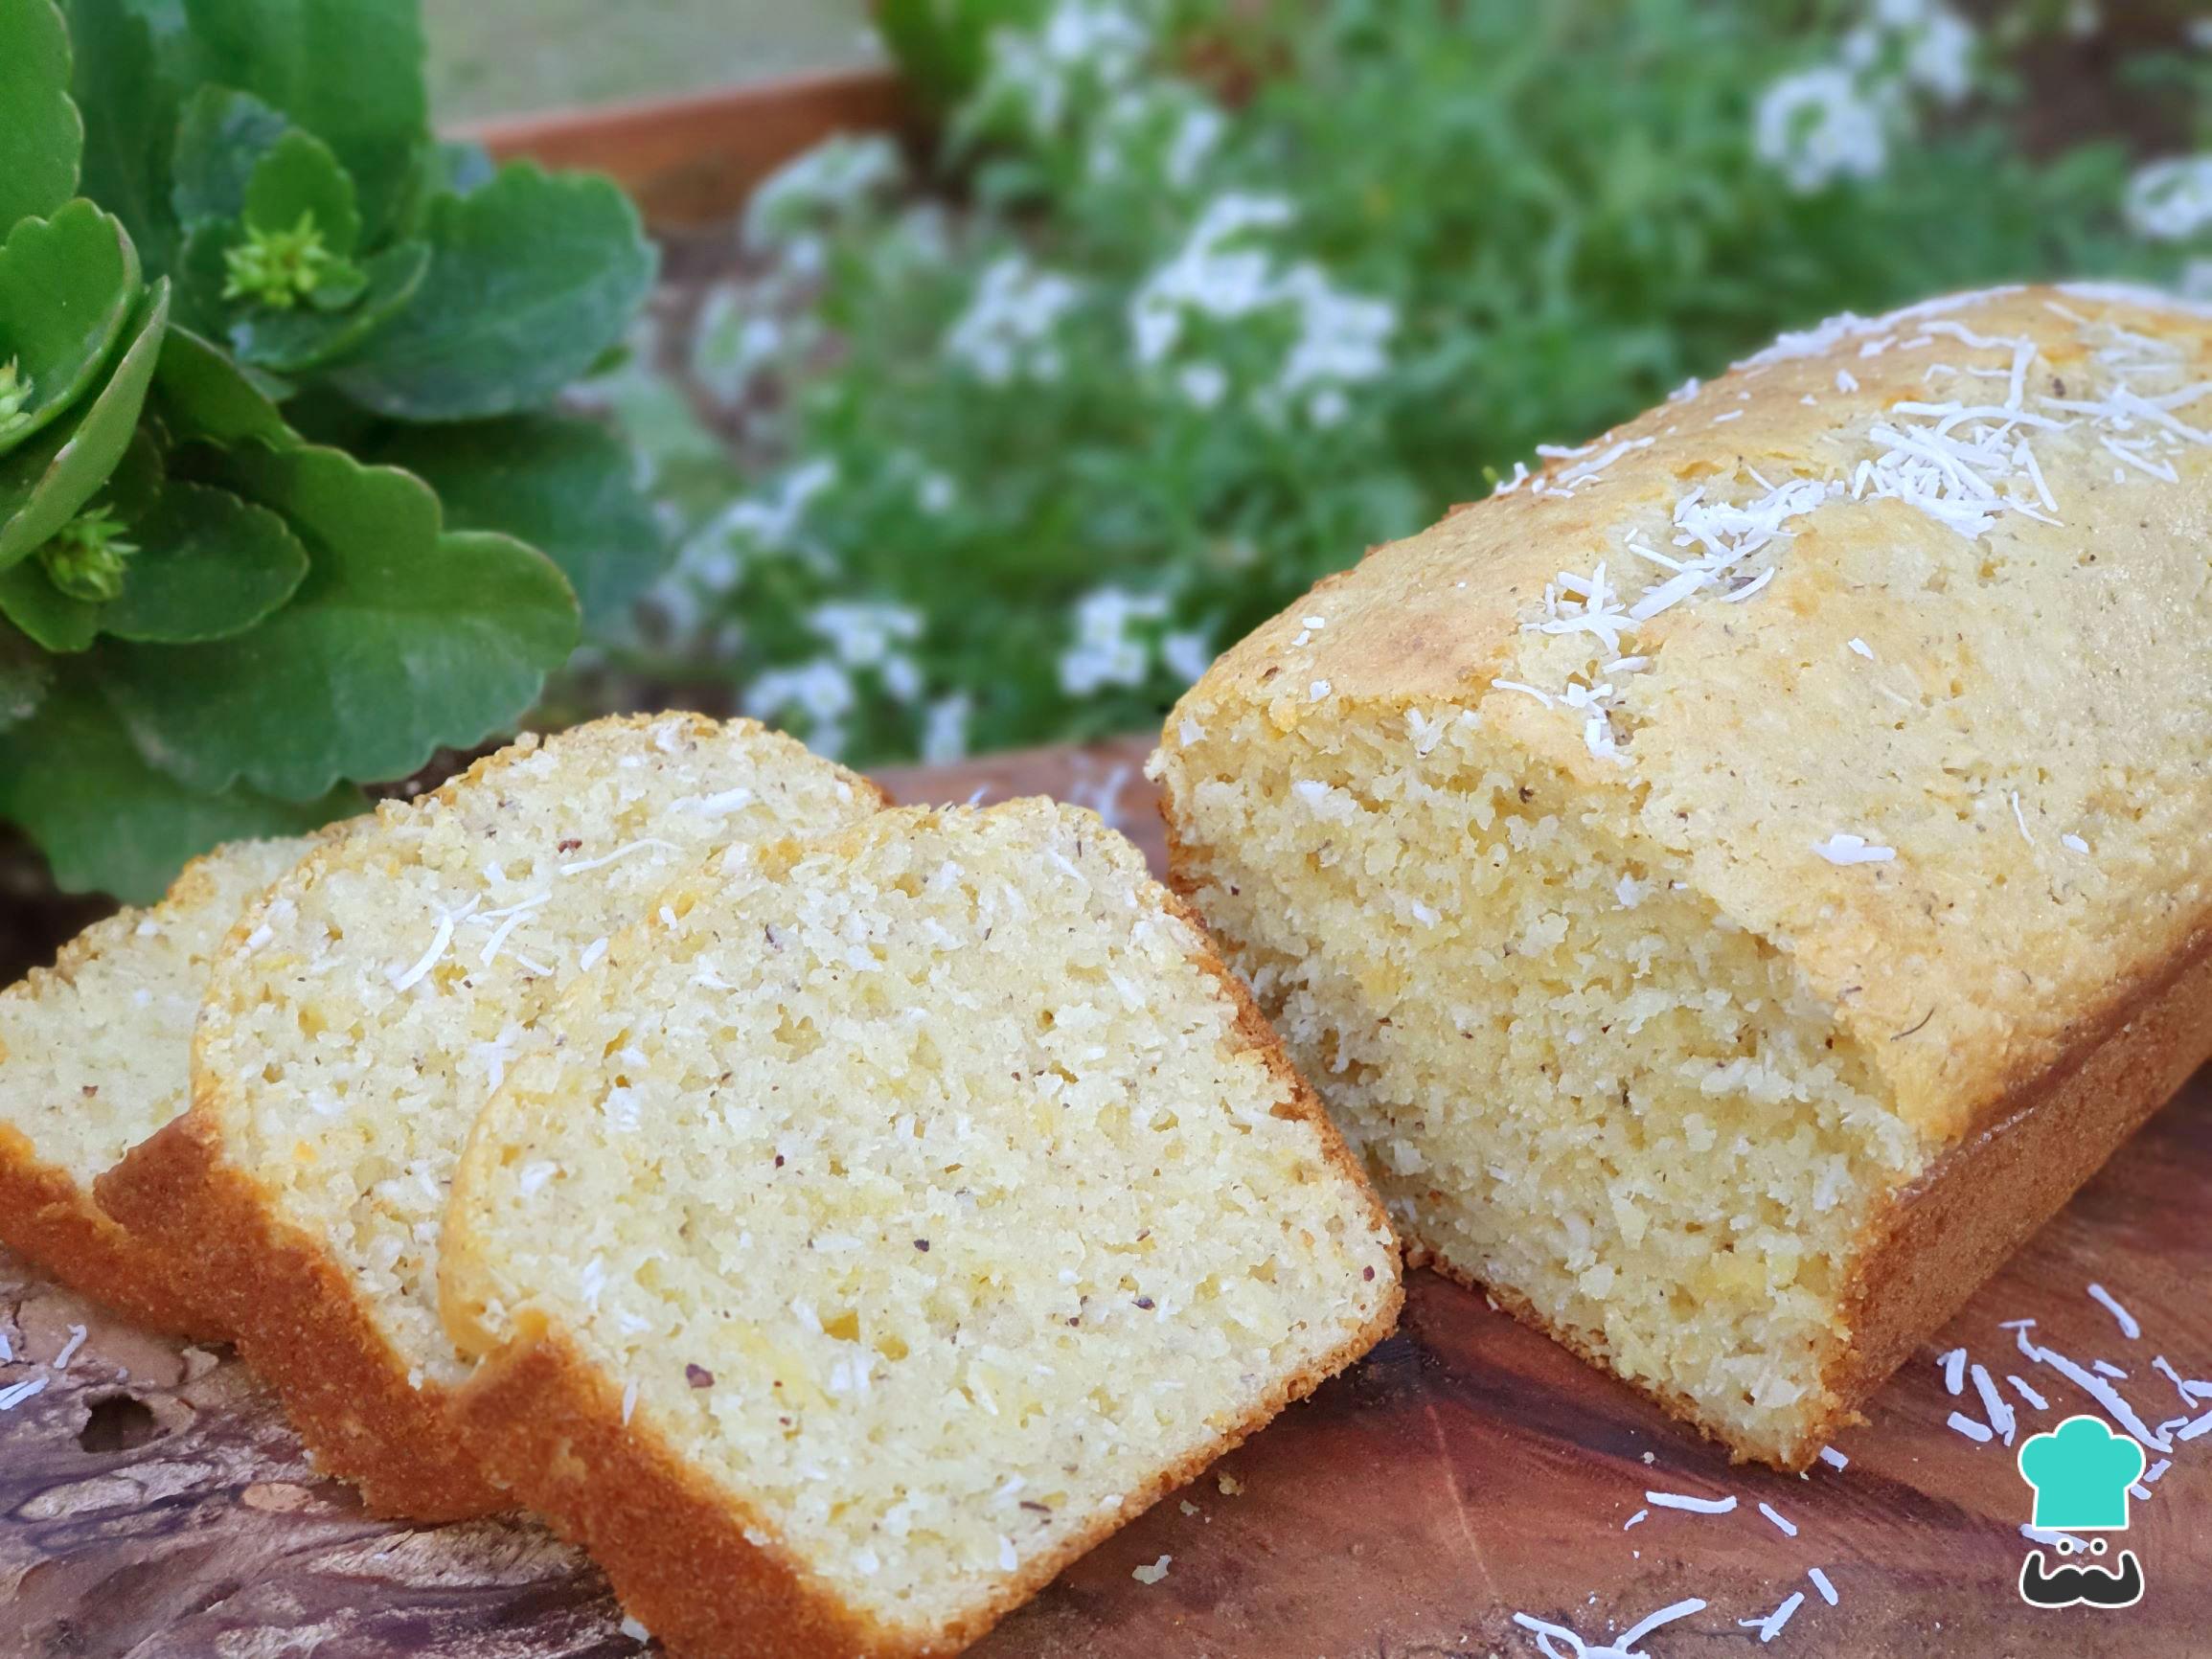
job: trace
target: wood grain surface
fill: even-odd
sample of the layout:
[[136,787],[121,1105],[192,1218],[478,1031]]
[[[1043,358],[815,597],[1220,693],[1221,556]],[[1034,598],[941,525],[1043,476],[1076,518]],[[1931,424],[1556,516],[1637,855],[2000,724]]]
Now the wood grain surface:
[[[1643,1640],[1653,1659],[1706,1655],[2190,1655],[2212,1650],[2212,1436],[2176,1444],[2127,1541],[2142,1557],[2149,1591],[2133,1609],[2036,1611],[2016,1596],[2030,1498],[2003,1443],[1975,1444],[1946,1425],[1952,1410],[1984,1416],[1973,1389],[1948,1395],[1937,1355],[1961,1345],[1999,1379],[2016,1372],[2049,1401],[2042,1413],[2014,1398],[2024,1436],[2095,1404],[2049,1367],[2029,1363],[2000,1322],[2035,1318],[2035,1338],[2086,1365],[2100,1358],[2128,1374],[2113,1385],[2153,1423],[2200,1413],[2151,1362],[2160,1354],[2186,1379],[2212,1375],[2212,1072],[2163,1111],[1874,1401],[1869,1423],[1839,1442],[1850,1466],[1795,1479],[1741,1467],[1556,1347],[1430,1274],[1415,1275],[1402,1330],[1362,1364],[1106,1543],[973,1651],[987,1659],[1420,1659],[1539,1652],[1516,1611],[1578,1630],[1595,1648],[1654,1609],[1692,1596],[1708,1606]],[[0,1391],[40,1379],[46,1386],[0,1414],[0,1659],[593,1659],[639,1652],[597,1574],[557,1541],[519,1520],[413,1530],[365,1520],[342,1488],[315,1476],[264,1392],[228,1353],[183,1349],[134,1332],[0,1255]],[[885,776],[901,801],[1052,792],[1108,811],[1158,860],[1161,843],[1138,741]],[[1649,1489],[1740,1499],[1726,1515],[1662,1511],[1624,1531]],[[1806,1599],[1769,1646],[1746,1626],[1799,1591]],[[2085,1290],[2097,1281],[2141,1322],[2135,1341]],[[1824,1568],[1840,1599],[1826,1606],[1805,1575]],[[1131,1574],[1165,1557],[1166,1577],[1146,1584]],[[1762,1500],[1798,1530],[1790,1537],[1758,1511]]]

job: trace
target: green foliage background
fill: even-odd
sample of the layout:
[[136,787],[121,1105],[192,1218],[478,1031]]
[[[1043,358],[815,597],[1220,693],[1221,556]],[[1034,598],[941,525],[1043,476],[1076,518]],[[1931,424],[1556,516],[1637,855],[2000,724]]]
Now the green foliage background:
[[[720,678],[739,703],[863,762],[1145,728],[1211,654],[1370,545],[1425,525],[1545,443],[1575,444],[1792,327],[1999,281],[2091,275],[2178,283],[2212,239],[2153,240],[2129,218],[2132,183],[2146,157],[2119,133],[2041,122],[2023,65],[2057,53],[2120,62],[2104,105],[2175,153],[2212,141],[2212,50],[2189,43],[2178,6],[2117,41],[2071,42],[2062,7],[2012,6],[1948,57],[1874,17],[1950,17],[1941,5],[1767,4],[1766,0],[1560,0],[1539,7],[1445,0],[1336,0],[1258,8],[1221,0],[889,0],[886,34],[949,108],[950,144],[921,170],[887,148],[847,140],[792,167],[754,204],[747,273],[709,298],[690,381],[765,475],[733,509],[701,516],[647,632],[609,660],[642,679]],[[1761,147],[1762,103],[1777,82],[1846,62],[1885,147],[1801,191]],[[1194,264],[1200,228],[1246,216]],[[1144,330],[1174,314],[1173,345],[1148,354]],[[1344,347],[1388,323],[1369,361]]]
[[602,426],[550,407],[566,386],[616,350],[654,280],[655,259],[630,204],[607,180],[505,166],[430,133],[415,0],[0,0],[0,811],[39,844],[60,884],[149,898],[186,857],[227,836],[296,830],[359,806],[355,783],[407,776],[443,744],[467,745],[512,726],[572,650],[582,621],[619,616],[667,562],[625,448]]

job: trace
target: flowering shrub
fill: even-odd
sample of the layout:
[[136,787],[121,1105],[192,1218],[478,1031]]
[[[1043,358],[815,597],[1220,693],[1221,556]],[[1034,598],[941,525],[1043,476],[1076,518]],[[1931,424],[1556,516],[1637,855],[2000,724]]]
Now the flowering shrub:
[[2147,167],[2116,140],[2073,133],[2055,150],[2018,136],[2032,107],[2010,65],[2026,27],[1980,33],[1940,0],[1894,0],[1801,10],[1754,0],[1558,0],[1541,8],[1374,0],[1254,9],[1220,0],[1058,0],[987,32],[983,0],[936,8],[971,37],[916,46],[930,8],[899,6],[902,48],[969,68],[935,177],[915,178],[888,142],[844,138],[795,163],[757,198],[745,231],[758,269],[712,299],[693,369],[747,452],[775,459],[750,494],[699,525],[655,603],[668,648],[728,678],[743,707],[863,761],[1141,728],[1226,644],[1366,546],[1417,528],[1547,443],[1577,443],[1792,326],[1997,280],[2096,273],[2173,283],[2212,247],[2212,156],[2187,156],[2191,112],[2212,112],[2200,49],[2179,37],[2130,65],[2130,92],[2173,126],[2175,154]]

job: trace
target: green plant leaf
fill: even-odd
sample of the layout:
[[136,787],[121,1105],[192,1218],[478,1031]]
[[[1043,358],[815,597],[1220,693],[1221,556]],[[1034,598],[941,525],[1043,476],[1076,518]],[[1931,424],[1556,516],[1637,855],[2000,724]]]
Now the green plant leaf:
[[50,216],[76,193],[83,134],[82,124],[69,97],[70,55],[68,34],[60,13],[49,0],[0,0],[0,228],[26,216]]
[[103,388],[31,443],[0,462],[0,571],[11,566],[61,528],[102,487],[130,443],[160,352],[168,308],[168,288],[165,281],[142,295],[129,332],[129,341]]
[[72,91],[85,125],[80,191],[122,220],[149,277],[169,273],[178,229],[170,199],[171,155],[177,128],[178,95],[175,84],[160,69],[148,22],[123,0],[69,0],[69,24],[74,58]]
[[0,613],[43,649],[57,654],[75,654],[88,649],[96,637],[100,606],[62,593],[49,579],[38,558],[26,558],[0,572]]
[[54,666],[52,659],[19,631],[0,622],[0,734],[28,718],[40,705],[53,679]]
[[309,565],[306,549],[279,515],[219,489],[172,480],[130,531],[139,550],[128,561],[124,594],[99,612],[99,632],[139,642],[192,643],[226,638],[251,627],[283,604],[299,586]]
[[183,862],[222,841],[242,837],[300,833],[362,809],[358,791],[340,787],[307,803],[278,801],[240,788],[214,794],[194,791],[147,762],[87,675],[80,671],[56,684],[33,716],[0,733],[0,816],[21,825],[46,852],[56,882],[67,891],[103,890],[127,902],[147,902],[159,896]]
[[501,532],[541,549],[560,566],[579,597],[587,623],[613,621],[668,565],[673,552],[632,477],[632,458],[618,438],[597,421],[555,415],[532,415],[429,428],[389,427],[364,451],[369,459],[411,470],[436,488],[453,528]]
[[173,162],[172,207],[177,219],[188,228],[208,220],[238,220],[245,215],[248,190],[258,165],[293,127],[285,116],[261,100],[228,86],[203,85],[186,102],[180,121]]
[[300,443],[275,403],[230,357],[215,345],[185,329],[171,328],[162,345],[152,400],[179,443],[201,443],[226,447],[254,441],[281,449]]
[[586,175],[551,175],[518,163],[468,196],[442,196],[430,205],[424,231],[433,250],[431,266],[410,303],[365,341],[354,358],[333,374],[340,390],[376,412],[404,420],[454,420],[508,414],[541,406],[617,341],[650,286],[656,262],[632,205],[609,180]]
[[235,780],[290,800],[319,795],[339,778],[398,778],[420,766],[440,744],[467,745],[518,717],[576,642],[577,602],[557,567],[536,551],[501,535],[442,532],[438,500],[426,484],[398,469],[365,466],[341,451],[309,447],[277,452],[255,445],[224,457],[239,492],[284,513],[308,549],[310,571],[291,602],[249,632],[208,645],[103,647],[100,665],[108,693],[140,746],[181,781],[201,789],[227,788]]
[[327,145],[310,133],[294,127],[257,162],[246,189],[243,216],[247,224],[268,230],[289,229],[305,214],[311,216],[327,249],[338,259],[350,259],[359,244],[361,223],[353,184]]
[[419,0],[183,0],[207,80],[250,92],[326,142],[357,187],[362,223],[373,244],[387,224],[408,187],[418,150],[429,136]]
[[231,325],[228,336],[241,360],[283,374],[303,374],[347,353],[416,292],[431,261],[428,246],[419,241],[398,243],[363,262],[363,286],[354,301],[344,310],[322,310],[304,306],[285,312],[246,307]]
[[14,421],[0,420],[0,457],[8,454],[58,416],[90,387],[110,354],[140,292],[138,259],[120,223],[80,197],[47,218],[23,218],[0,246],[0,374],[11,364],[29,384],[29,396]]

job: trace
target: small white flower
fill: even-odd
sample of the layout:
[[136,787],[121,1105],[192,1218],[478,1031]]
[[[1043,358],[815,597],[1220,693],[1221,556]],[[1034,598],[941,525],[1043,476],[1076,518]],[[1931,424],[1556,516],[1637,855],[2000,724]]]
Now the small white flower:
[[837,463],[830,457],[818,457],[787,471],[769,493],[739,499],[715,519],[702,534],[701,541],[747,542],[764,553],[802,552],[799,534],[809,509],[838,480]]
[[910,607],[879,602],[834,602],[818,604],[808,614],[808,623],[816,635],[832,648],[838,660],[848,667],[863,668],[881,665],[891,656],[894,644],[918,640],[923,630],[923,618]]
[[840,134],[797,156],[760,184],[752,193],[745,213],[744,237],[748,246],[764,249],[782,246],[787,253],[805,244],[807,228],[826,217],[835,216],[889,192],[904,180],[904,167],[897,144],[887,136]]
[[2157,161],[2139,170],[2130,181],[2125,209],[2129,223],[2141,235],[2154,239],[2175,241],[2190,239],[2212,224],[2212,153]]
[[1194,103],[1185,110],[1170,142],[1165,164],[1167,180],[1177,189],[1188,189],[1196,180],[1200,168],[1217,148],[1226,128],[1226,121],[1219,110],[1208,103]]
[[1228,388],[1228,375],[1220,365],[1210,362],[1197,362],[1186,366],[1177,375],[1176,383],[1185,398],[1193,406],[1202,410],[1213,408],[1220,402]]
[[1292,205],[1285,198],[1231,193],[1216,198],[1203,209],[1179,250],[1141,284],[1130,304],[1130,327],[1139,362],[1148,365],[1162,362],[1180,340],[1187,311],[1227,319],[1247,315],[1276,302],[1278,282],[1271,258],[1264,251],[1228,245],[1250,231],[1284,226],[1292,219]]
[[1973,89],[1974,51],[1977,38],[1973,25],[1949,8],[1941,5],[1925,7],[1925,14],[1911,33],[1905,59],[1906,78],[1946,104],[1956,104],[1968,97]]
[[1756,115],[1755,143],[1760,157],[1778,169],[1794,191],[1808,194],[1844,177],[1874,178],[1883,172],[1889,154],[1883,111],[1876,102],[1861,93],[1853,75],[1845,67],[1824,66],[1784,78],[1771,84],[1760,98]]
[[987,384],[1004,386],[1019,379],[1053,380],[1062,372],[1062,358],[1051,339],[1060,321],[1081,303],[1082,288],[1070,278],[1036,268],[1019,253],[1001,257],[984,270],[969,307],[952,327],[946,340],[946,352]]
[[921,740],[922,759],[928,763],[946,763],[960,760],[968,753],[968,731],[972,700],[967,692],[958,692],[937,699],[927,709]]
[[765,720],[796,708],[810,719],[809,740],[814,748],[833,757],[844,745],[843,718],[850,714],[857,701],[849,672],[832,658],[822,657],[797,667],[767,670],[754,679],[745,695],[745,713]]
[[1193,683],[1201,677],[1211,666],[1214,654],[1207,634],[1202,630],[1181,630],[1166,633],[1160,640],[1160,656],[1162,664],[1183,683]]
[[944,472],[929,470],[921,476],[916,485],[917,503],[930,516],[940,516],[950,511],[959,500],[959,489],[954,480]]
[[1152,655],[1146,643],[1129,632],[1131,622],[1159,620],[1167,614],[1167,602],[1163,596],[1135,594],[1110,584],[1092,591],[1076,604],[1076,642],[1061,653],[1059,664],[1060,685],[1069,694],[1083,697],[1108,685],[1140,686],[1149,676]]

